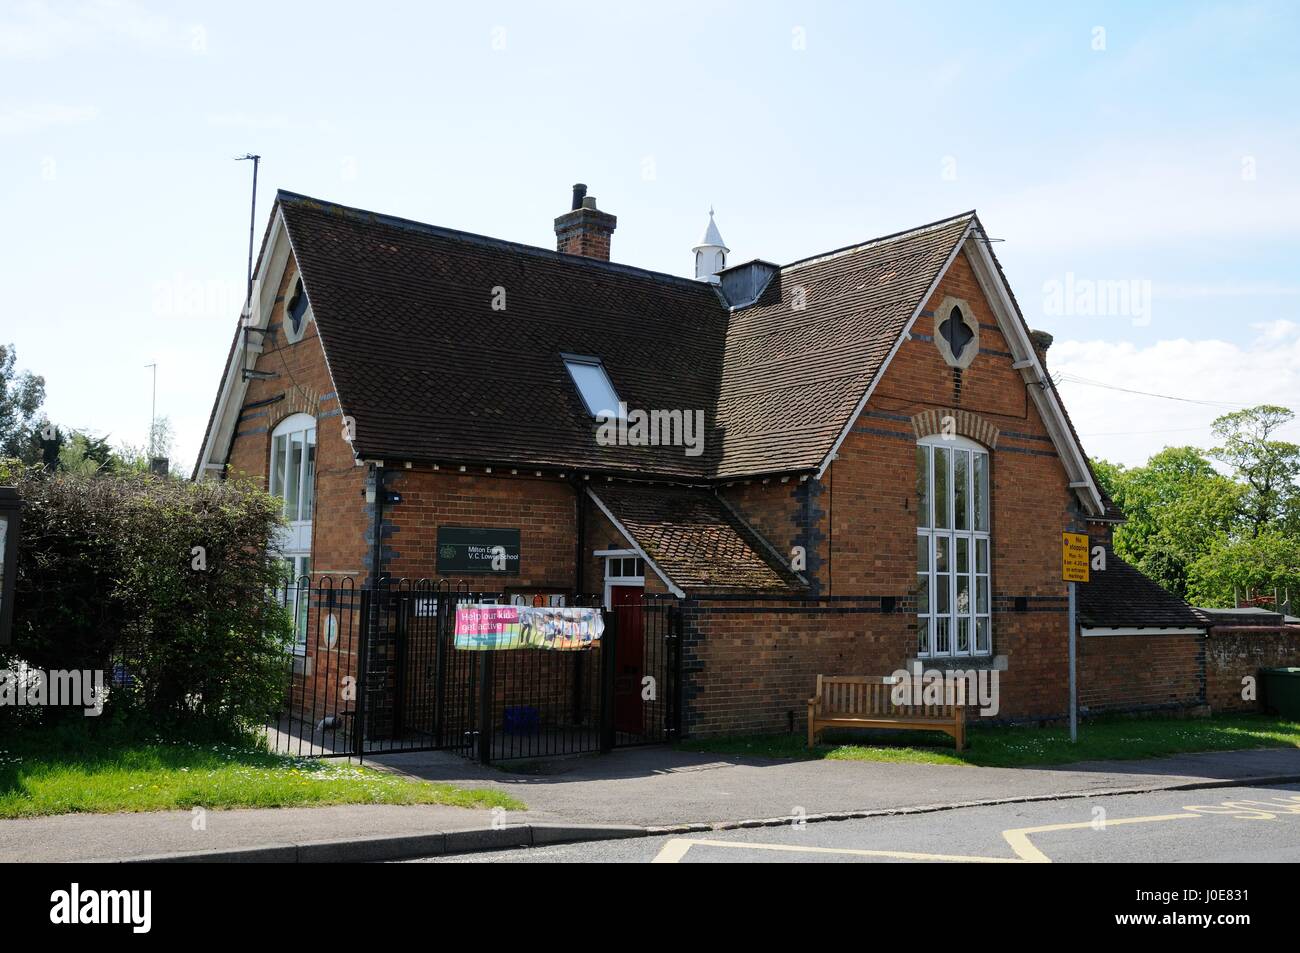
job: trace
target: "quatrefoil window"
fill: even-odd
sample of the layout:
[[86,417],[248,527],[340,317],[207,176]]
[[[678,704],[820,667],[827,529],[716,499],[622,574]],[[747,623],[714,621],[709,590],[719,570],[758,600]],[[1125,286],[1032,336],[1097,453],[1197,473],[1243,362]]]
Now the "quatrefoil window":
[[934,316],[934,341],[946,363],[957,368],[966,368],[971,364],[979,349],[979,326],[973,315],[969,305],[963,300],[949,297],[944,299]]
[[954,306],[951,310],[949,317],[940,324],[940,332],[950,349],[954,357],[959,360],[967,344],[973,339],[974,335],[965,325],[960,307]]

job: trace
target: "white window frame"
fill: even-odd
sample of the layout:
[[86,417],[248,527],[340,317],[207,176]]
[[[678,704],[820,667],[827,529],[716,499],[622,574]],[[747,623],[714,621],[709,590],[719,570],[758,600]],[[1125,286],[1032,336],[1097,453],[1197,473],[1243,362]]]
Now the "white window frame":
[[[644,558],[636,550],[625,549],[623,550],[604,550],[596,551],[596,555],[602,557],[604,566],[604,605],[606,609],[612,608],[612,586],[645,587]],[[627,567],[623,561],[628,559],[642,561],[642,573],[638,575],[629,575],[622,573]],[[617,575],[610,573],[615,567],[618,571]]]
[[[561,355],[568,373],[589,415],[594,418],[607,412],[612,417],[621,417],[623,413],[622,401],[602,361],[595,357],[567,354]],[[592,396],[583,386],[575,372],[575,367],[593,368],[598,371],[609,394],[613,399],[613,406],[609,408],[593,406]]]
[[[312,530],[316,506],[315,478],[317,457],[308,448],[316,448],[317,420],[312,414],[300,413],[285,418],[272,430],[269,456],[268,491],[282,500],[282,514],[289,516],[289,500],[277,478],[277,462],[282,466],[283,478],[287,483],[295,436],[302,435],[303,458],[297,474],[296,499],[297,509],[277,538],[279,552],[293,578],[280,594],[294,621],[295,640],[291,650],[297,655],[305,655],[306,651],[310,585]],[[309,516],[305,520],[301,518],[303,500],[308,500]],[[305,588],[299,581],[305,576],[309,578]],[[282,448],[277,448],[279,438],[283,438]]]
[[[985,658],[993,655],[991,563],[992,559],[991,526],[991,459],[987,449],[973,440],[958,436],[935,435],[918,440],[917,449],[924,451],[926,465],[925,512],[920,512],[921,502],[918,498],[917,559],[918,593],[923,579],[927,582],[925,612],[918,603],[917,658]],[[935,468],[938,457],[935,447],[950,451],[946,456],[948,527],[936,527]],[[955,472],[958,452],[967,454],[966,491],[967,516],[965,529],[957,529]],[[975,495],[977,460],[981,455],[984,459],[983,528],[975,528],[980,520]],[[939,573],[936,556],[941,540],[948,546],[948,573]],[[937,640],[940,618],[949,619],[946,651],[939,650]],[[965,541],[967,554],[965,573],[957,573],[958,540]],[[963,575],[967,584],[967,607],[965,611],[958,610],[959,580]],[[942,581],[947,590],[948,612],[938,613],[938,587]],[[968,621],[968,640],[964,651],[957,646],[961,619]],[[982,547],[985,554],[983,572],[979,571],[979,552]],[[919,558],[923,551],[926,555],[926,568],[922,571]],[[980,637],[980,621],[986,637]]]
[[[307,643],[308,619],[310,604],[310,591],[311,558],[310,553],[300,553],[292,555],[282,555],[281,559],[286,565],[286,584],[280,589],[278,594],[282,604],[289,612],[293,621],[294,637],[290,650],[294,655],[305,656]],[[303,578],[307,580],[306,586],[302,582]]]
[[[289,538],[282,539],[282,549],[287,556],[310,552],[312,524],[316,505],[316,489],[315,485],[316,455],[310,451],[317,449],[317,420],[312,414],[298,413],[285,418],[272,430],[269,462],[268,491],[282,500],[282,514],[289,520]],[[295,437],[299,435],[303,438],[303,459],[296,475],[296,492],[293,498],[295,509],[290,513],[290,499],[277,477],[278,472],[287,485]],[[303,500],[308,501],[309,515],[305,520],[301,517]],[[283,448],[276,446],[282,437]],[[283,468],[277,472],[277,463]]]

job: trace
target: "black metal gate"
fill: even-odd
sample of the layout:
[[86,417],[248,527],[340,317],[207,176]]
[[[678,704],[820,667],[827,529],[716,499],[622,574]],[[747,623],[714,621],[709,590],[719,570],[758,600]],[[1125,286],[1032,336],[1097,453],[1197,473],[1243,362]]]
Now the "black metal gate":
[[[604,610],[605,633],[591,648],[559,652],[534,648],[473,652],[455,648],[455,617],[457,608],[511,603],[511,594],[477,592],[426,581],[363,589],[326,580],[302,580],[280,591],[282,604],[294,617],[298,641],[288,667],[285,705],[268,732],[274,750],[304,756],[361,756],[392,752],[446,749],[483,762],[605,751],[614,747],[675,741],[680,734],[680,655],[681,611],[675,600],[650,597]],[[598,598],[566,596],[566,606],[599,606]]]

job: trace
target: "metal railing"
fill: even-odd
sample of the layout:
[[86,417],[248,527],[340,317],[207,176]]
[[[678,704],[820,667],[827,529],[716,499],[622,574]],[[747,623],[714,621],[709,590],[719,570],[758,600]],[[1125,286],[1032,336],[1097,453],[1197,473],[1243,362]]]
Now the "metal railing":
[[[560,756],[675,740],[679,732],[680,611],[674,600],[650,597],[603,610],[605,634],[589,647],[562,651],[534,648],[477,651],[455,648],[456,610],[473,606],[517,604],[531,595],[476,591],[444,581],[399,581],[372,589],[322,577],[314,580],[303,577],[277,591],[282,607],[293,616],[299,640],[286,664],[285,704],[267,731],[272,750],[303,756],[363,756],[404,751],[448,749],[483,762]],[[600,608],[599,597],[566,595],[564,605]]]

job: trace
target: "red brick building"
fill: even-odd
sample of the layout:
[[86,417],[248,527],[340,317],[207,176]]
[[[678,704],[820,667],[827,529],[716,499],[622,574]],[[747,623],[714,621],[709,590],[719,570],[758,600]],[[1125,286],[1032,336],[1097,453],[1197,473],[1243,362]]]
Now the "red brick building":
[[[1044,364],[1050,336],[1029,331],[975,212],[782,265],[757,260],[730,267],[715,224],[696,248],[696,280],[609,262],[615,220],[579,187],[570,211],[556,219],[557,252],[279,193],[262,247],[253,304],[235,337],[196,472],[199,477],[253,478],[286,500],[285,553],[295,572],[357,581],[454,575],[511,595],[596,591],[609,604],[650,591],[675,597],[681,606],[684,731],[693,734],[797,727],[817,673],[887,674],[909,663],[1000,672],[1000,720],[1058,719],[1068,711],[1066,585],[1061,580],[1061,531],[1087,532],[1103,547],[1120,515],[1101,492]],[[1107,665],[1102,648],[1083,648],[1081,701],[1098,709],[1205,705],[1204,619],[1150,583],[1139,599],[1125,586],[1096,585],[1083,606],[1085,627],[1114,631],[1126,671]],[[1152,678],[1141,650],[1153,638],[1169,658]],[[495,566],[467,555],[475,538],[506,559]],[[1107,572],[1135,573],[1111,554]]]

